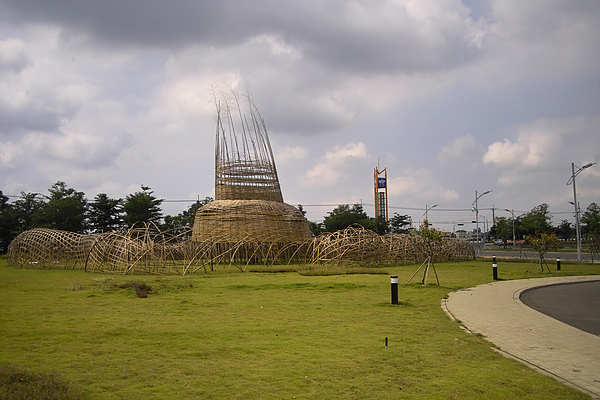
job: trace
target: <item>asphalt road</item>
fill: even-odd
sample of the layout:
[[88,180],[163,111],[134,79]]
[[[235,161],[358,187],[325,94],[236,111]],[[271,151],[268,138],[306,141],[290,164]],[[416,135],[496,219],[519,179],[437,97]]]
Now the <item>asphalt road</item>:
[[526,291],[521,294],[520,299],[526,305],[540,312],[560,321],[584,331],[600,336],[600,281],[586,282],[554,285],[535,288]]
[[[485,257],[491,257],[495,255],[498,257],[519,258],[529,259],[538,258],[538,253],[531,249],[520,250],[511,251],[513,250],[482,250],[481,255]],[[548,263],[549,267],[551,263],[556,263],[556,260],[559,256],[562,260],[577,260],[577,253],[557,252],[550,252],[545,255],[545,259]],[[591,255],[588,253],[582,253],[582,261],[591,262]],[[596,256],[594,261],[598,263],[598,256]]]

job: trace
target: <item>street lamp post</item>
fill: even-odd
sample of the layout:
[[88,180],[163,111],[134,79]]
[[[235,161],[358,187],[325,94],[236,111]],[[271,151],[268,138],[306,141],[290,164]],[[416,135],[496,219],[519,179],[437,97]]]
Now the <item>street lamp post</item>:
[[478,219],[479,221],[478,199],[483,196],[487,194],[492,192],[492,190],[485,191],[484,193],[478,194],[478,192],[476,189],[475,194],[475,200],[472,204],[472,207],[474,204],[474,209],[476,213],[476,230],[477,250],[477,254],[479,257],[480,253],[480,245],[479,234]]
[[576,233],[577,249],[577,262],[581,264],[581,238],[580,231],[579,212],[577,204],[576,191],[576,186],[575,177],[583,170],[592,166],[597,163],[589,163],[575,170],[576,165],[572,162],[572,174],[566,184],[569,185],[572,183],[574,200],[573,202],[575,210]]
[[515,228],[515,224],[514,209],[508,210],[510,209],[503,209],[506,211],[511,213],[512,217],[512,226],[513,244],[513,249],[517,248],[516,247],[516,243]]
[[484,214],[482,217],[484,220],[484,230],[483,239],[485,242],[486,238],[486,233],[489,233],[489,222],[486,216]]
[[[575,225],[576,232],[576,236],[578,245],[578,249],[581,242],[581,227],[579,223],[578,222],[578,216],[581,212],[581,208],[579,202],[576,206],[576,210],[574,214],[576,221],[576,227]],[[568,201],[569,204],[575,205],[575,203],[571,201]]]
[[427,206],[427,203],[426,205],[426,209],[424,215],[426,220],[429,222],[428,217],[428,211],[438,206],[440,204],[436,204],[430,207]]
[[464,225],[463,223],[458,223],[455,221],[453,221],[453,234],[455,237],[456,230],[456,226],[459,226],[460,227]]

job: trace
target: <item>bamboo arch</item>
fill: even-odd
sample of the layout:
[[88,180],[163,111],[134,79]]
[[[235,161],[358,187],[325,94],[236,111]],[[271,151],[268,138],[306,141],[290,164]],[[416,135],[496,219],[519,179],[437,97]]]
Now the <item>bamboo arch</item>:
[[[302,242],[280,237],[275,231],[271,236],[257,237],[247,233],[233,241],[229,235],[209,234],[210,240],[200,241],[194,240],[178,241],[179,237],[163,232],[154,224],[139,224],[125,231],[94,235],[86,235],[47,229],[35,229],[24,232],[10,243],[8,255],[9,264],[22,268],[64,268],[83,269],[89,272],[124,274],[182,274],[213,271],[222,267],[234,267],[244,271],[251,264],[266,265],[300,263],[312,265],[322,265],[348,263],[369,266],[403,263],[421,262],[428,257],[423,237],[406,234],[390,234],[381,236],[372,231],[353,226],[341,231],[321,235]],[[467,242],[449,240],[434,244],[433,261],[441,262],[476,259],[473,247]],[[185,231],[182,236],[190,233]]]

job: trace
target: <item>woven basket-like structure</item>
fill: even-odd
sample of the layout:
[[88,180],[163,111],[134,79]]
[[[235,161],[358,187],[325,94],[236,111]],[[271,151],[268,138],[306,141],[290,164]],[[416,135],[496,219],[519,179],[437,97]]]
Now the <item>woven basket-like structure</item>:
[[217,115],[215,161],[215,201],[205,205],[198,210],[195,219],[192,237],[194,241],[207,242],[232,243],[239,245],[240,241],[248,243],[271,242],[283,243],[303,242],[311,238],[311,233],[307,222],[301,212],[291,205],[284,203],[273,155],[269,140],[265,123],[253,102],[249,98],[242,104],[237,94],[233,91],[230,96],[215,97]]
[[433,261],[440,262],[466,260],[475,260],[474,248],[467,242],[448,240],[440,242],[431,242],[420,236],[407,234],[389,234],[382,236],[358,226],[351,226],[345,229],[332,233],[325,233],[314,238],[306,245],[306,263],[311,264],[344,263],[367,264],[390,264],[410,262],[421,262],[431,256]]
[[261,200],[216,200],[200,208],[197,212],[194,227],[195,237],[208,238],[219,241],[236,242],[242,240],[248,240],[262,242],[284,241],[289,242],[303,242],[311,235],[308,225],[304,217],[300,211],[291,205],[281,202]]
[[40,228],[36,228],[24,232],[18,235],[10,244],[8,250],[8,264],[21,268],[25,267],[44,268],[81,268],[85,265],[87,254],[94,243],[102,235],[86,235],[64,231]]

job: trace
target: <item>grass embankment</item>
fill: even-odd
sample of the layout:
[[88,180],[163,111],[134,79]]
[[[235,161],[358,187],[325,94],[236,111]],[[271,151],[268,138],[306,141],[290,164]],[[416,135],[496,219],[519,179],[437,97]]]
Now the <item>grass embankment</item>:
[[[0,363],[50,376],[56,375],[87,399],[309,398],[438,399],[576,399],[588,397],[490,349],[490,344],[479,336],[467,334],[441,310],[440,302],[450,291],[491,281],[492,271],[489,261],[435,265],[441,283],[439,287],[431,270],[428,288],[420,285],[421,274],[405,285],[419,265],[383,267],[389,275],[399,275],[399,306],[390,305],[390,280],[388,275],[352,274],[308,277],[297,273],[240,272],[234,269],[183,276],[123,276],[90,274],[82,271],[17,269],[6,266],[6,260],[0,260]],[[499,262],[499,274],[502,279],[549,276],[548,272],[527,273],[528,263]],[[563,264],[562,270],[551,275],[598,273],[598,266]],[[147,298],[137,297],[135,289],[144,288]]]

